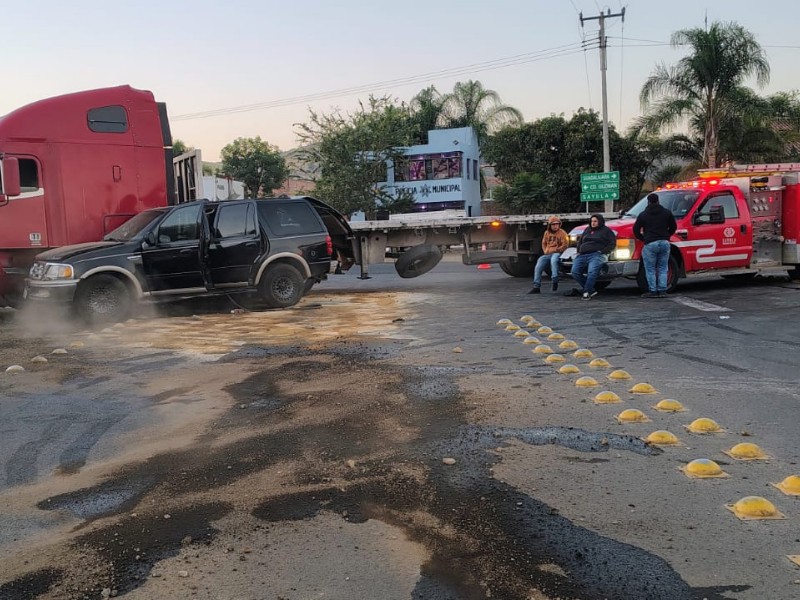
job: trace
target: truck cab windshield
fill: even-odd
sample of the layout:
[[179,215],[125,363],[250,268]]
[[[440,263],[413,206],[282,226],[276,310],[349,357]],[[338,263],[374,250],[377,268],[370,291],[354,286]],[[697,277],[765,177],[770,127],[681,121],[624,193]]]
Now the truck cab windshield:
[[122,225],[103,237],[104,241],[128,242],[134,238],[151,224],[155,220],[165,214],[166,209],[159,209],[145,211],[133,217]]
[[[701,193],[696,190],[669,190],[657,192],[660,205],[670,210],[675,218],[679,219],[683,217],[689,212]],[[637,217],[646,207],[648,203],[646,195],[622,215],[624,217]]]

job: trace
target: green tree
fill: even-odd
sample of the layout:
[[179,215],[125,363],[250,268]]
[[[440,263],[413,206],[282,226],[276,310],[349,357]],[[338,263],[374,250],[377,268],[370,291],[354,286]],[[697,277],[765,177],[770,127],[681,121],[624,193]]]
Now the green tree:
[[298,125],[298,136],[303,146],[302,157],[306,162],[319,165],[320,176],[316,185],[316,195],[347,215],[362,210],[371,220],[378,210],[396,210],[400,203],[408,203],[407,196],[398,197],[382,183],[387,181],[387,163],[393,163],[404,157],[403,148],[411,144],[413,137],[413,128],[407,107],[396,103],[389,97],[370,97],[367,103],[359,103],[359,108],[351,114],[336,110],[328,115],[310,111],[309,122]]
[[222,163],[221,172],[230,177],[244,183],[249,197],[257,197],[261,194],[268,195],[275,189],[280,187],[288,175],[288,171],[285,160],[278,148],[269,144],[258,136],[254,138],[238,138],[221,150]]
[[[485,148],[485,157],[494,165],[498,177],[514,186],[519,174],[538,174],[542,179],[550,196],[546,204],[550,212],[572,212],[584,209],[580,202],[580,174],[586,172],[600,172],[603,166],[602,122],[598,113],[579,109],[569,121],[562,115],[554,115],[517,127],[507,127],[491,137]],[[646,173],[655,159],[656,148],[648,149],[644,138],[621,137],[612,125],[609,129],[610,150],[613,169],[620,171],[620,187],[621,205],[628,206],[638,199]]]
[[173,151],[173,155],[176,156],[183,154],[190,151],[195,148],[186,145],[186,143],[179,139],[174,139],[172,145]]
[[445,113],[446,96],[440,94],[433,85],[425,88],[412,98],[409,106],[410,112],[412,144],[420,145],[428,143],[428,131],[448,126]]
[[539,214],[557,211],[553,201],[553,196],[544,178],[538,173],[521,173],[515,176],[511,185],[501,185],[494,189],[494,201],[508,214]]
[[748,78],[755,77],[757,85],[764,86],[769,80],[769,66],[765,53],[752,34],[737,24],[715,22],[707,29],[696,28],[677,31],[670,37],[673,47],[690,46],[690,54],[682,59],[674,66],[658,65],[640,91],[640,100],[645,113],[637,122],[636,128],[652,134],[673,127],[685,120],[688,124],[690,134],[703,138],[702,164],[714,169],[718,164],[720,145],[727,128],[740,119],[748,120],[755,117],[758,111],[740,101],[746,95],[742,84]]

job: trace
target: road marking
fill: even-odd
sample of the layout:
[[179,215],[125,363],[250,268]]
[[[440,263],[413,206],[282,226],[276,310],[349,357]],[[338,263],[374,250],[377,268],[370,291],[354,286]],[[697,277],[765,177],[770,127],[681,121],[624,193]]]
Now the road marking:
[[670,296],[670,299],[674,301],[695,309],[706,312],[731,312],[732,309],[683,296]]

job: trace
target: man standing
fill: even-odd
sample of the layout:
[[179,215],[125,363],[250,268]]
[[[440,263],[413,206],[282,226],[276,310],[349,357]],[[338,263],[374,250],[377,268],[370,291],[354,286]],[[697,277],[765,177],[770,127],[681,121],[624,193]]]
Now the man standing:
[[604,217],[599,214],[593,214],[590,219],[590,223],[581,236],[577,248],[577,253],[572,266],[571,275],[579,285],[581,289],[575,288],[564,295],[571,296],[581,296],[585,300],[589,300],[597,294],[594,286],[601,269],[608,259],[608,255],[612,252],[616,245],[616,238],[614,232],[605,225]]
[[548,263],[551,265],[551,283],[553,291],[557,291],[558,287],[559,263],[560,255],[569,247],[569,239],[567,234],[561,228],[561,220],[556,216],[551,216],[548,220],[548,225],[542,239],[542,254],[537,261],[534,272],[533,287],[529,293],[534,294],[540,293],[542,274]]
[[645,298],[662,298],[667,296],[668,276],[668,266],[670,254],[670,246],[669,239],[675,232],[677,228],[676,221],[671,211],[660,205],[657,193],[652,193],[647,196],[648,205],[638,216],[633,227],[633,231],[636,238],[644,242],[642,256],[649,290],[641,296]]

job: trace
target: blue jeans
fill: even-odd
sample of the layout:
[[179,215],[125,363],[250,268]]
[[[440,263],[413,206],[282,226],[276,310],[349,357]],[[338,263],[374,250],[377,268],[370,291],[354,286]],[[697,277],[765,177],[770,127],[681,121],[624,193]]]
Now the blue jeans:
[[668,266],[670,254],[670,243],[666,240],[657,240],[644,245],[642,255],[649,291],[653,293],[662,292],[666,292],[668,281]]
[[571,271],[572,276],[584,292],[593,293],[596,280],[603,266],[608,260],[607,256],[599,251],[587,254],[579,254],[574,259]]
[[555,283],[558,281],[559,266],[560,253],[553,253],[551,254],[546,254],[539,257],[535,266],[533,282],[534,287],[540,288],[541,286],[542,275],[548,263],[551,265],[551,281]]

